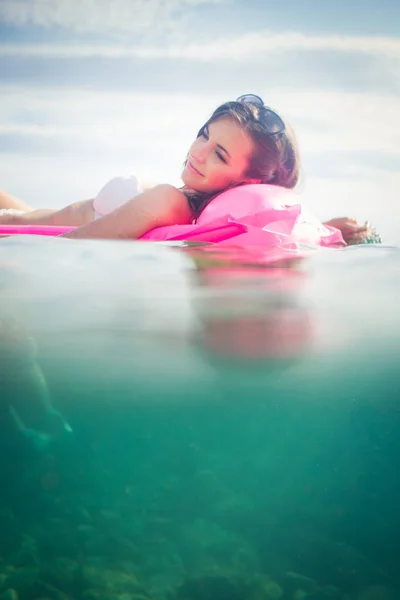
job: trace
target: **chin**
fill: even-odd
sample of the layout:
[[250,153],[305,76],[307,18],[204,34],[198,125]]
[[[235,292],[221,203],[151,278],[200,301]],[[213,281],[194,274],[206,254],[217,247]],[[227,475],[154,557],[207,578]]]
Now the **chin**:
[[188,179],[190,179],[190,177],[188,177],[189,174],[186,168],[184,168],[181,174],[181,179],[184,184],[184,185],[188,185]]
[[190,183],[192,182],[191,174],[187,169],[185,166],[181,174],[181,179],[185,186],[190,187]]
[[181,179],[185,186],[197,192],[209,194],[210,193],[218,193],[214,188],[210,189],[209,185],[200,178],[196,176],[196,175],[192,173],[185,167],[181,174]]
[[198,191],[202,191],[199,186],[199,178],[197,177],[185,168],[184,169],[181,175],[181,179],[185,186],[194,190]]

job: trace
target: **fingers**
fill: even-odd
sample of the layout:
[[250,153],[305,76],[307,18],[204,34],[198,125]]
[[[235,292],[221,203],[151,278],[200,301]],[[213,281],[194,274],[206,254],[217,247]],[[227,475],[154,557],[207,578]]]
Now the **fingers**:
[[369,221],[365,221],[364,224],[360,224],[354,217],[341,217],[329,221],[324,225],[329,225],[335,227],[341,231],[344,241],[348,244],[375,243],[381,243],[381,239],[379,235],[371,225]]
[[369,235],[370,230],[370,226],[367,222],[363,225],[358,224],[347,224],[343,227],[342,232],[343,237],[346,243],[360,243],[363,239]]
[[344,224],[350,229],[348,230],[357,231],[365,231],[369,229],[370,228],[370,224],[367,220],[362,226],[357,220],[353,219],[347,219]]
[[368,228],[368,224],[361,225],[355,218],[351,217],[339,217],[341,218],[336,218],[326,222],[325,224],[331,226],[335,227],[341,231],[343,235],[349,234],[360,233],[365,232]]

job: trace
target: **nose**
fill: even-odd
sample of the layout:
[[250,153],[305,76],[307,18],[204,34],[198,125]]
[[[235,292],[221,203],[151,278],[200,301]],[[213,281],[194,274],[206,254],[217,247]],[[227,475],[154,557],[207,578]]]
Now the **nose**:
[[202,143],[198,141],[193,144],[193,145],[191,149],[190,154],[197,163],[202,164],[205,162],[208,154],[208,146],[207,142],[203,143]]

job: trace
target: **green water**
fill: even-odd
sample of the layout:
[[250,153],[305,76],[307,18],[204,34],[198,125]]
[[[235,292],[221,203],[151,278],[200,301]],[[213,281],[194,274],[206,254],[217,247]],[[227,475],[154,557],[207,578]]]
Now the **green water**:
[[[168,600],[386,600],[400,598],[400,479],[400,430],[398,358],[399,339],[397,250],[370,250],[312,259],[299,271],[239,271],[199,271],[182,251],[159,249],[145,256],[124,246],[108,246],[102,262],[91,246],[15,243],[6,245],[8,265],[2,271],[1,302],[4,326],[12,316],[22,325],[19,338],[3,336],[1,404],[0,599]],[[49,420],[36,374],[27,374],[30,335],[36,348],[33,364],[45,375],[51,409],[57,411],[58,421]],[[21,419],[19,429],[8,411],[12,405]],[[43,261],[50,247],[58,260]],[[169,285],[159,277],[167,271]]]

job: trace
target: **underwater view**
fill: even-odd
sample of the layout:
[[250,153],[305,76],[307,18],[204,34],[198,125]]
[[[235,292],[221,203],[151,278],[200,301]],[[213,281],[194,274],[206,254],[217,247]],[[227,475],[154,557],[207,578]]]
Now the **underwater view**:
[[0,600],[400,600],[400,372],[400,248],[381,245],[355,246],[340,250],[304,248],[303,256],[272,262],[245,252],[198,244],[88,241],[22,236],[0,239]]

